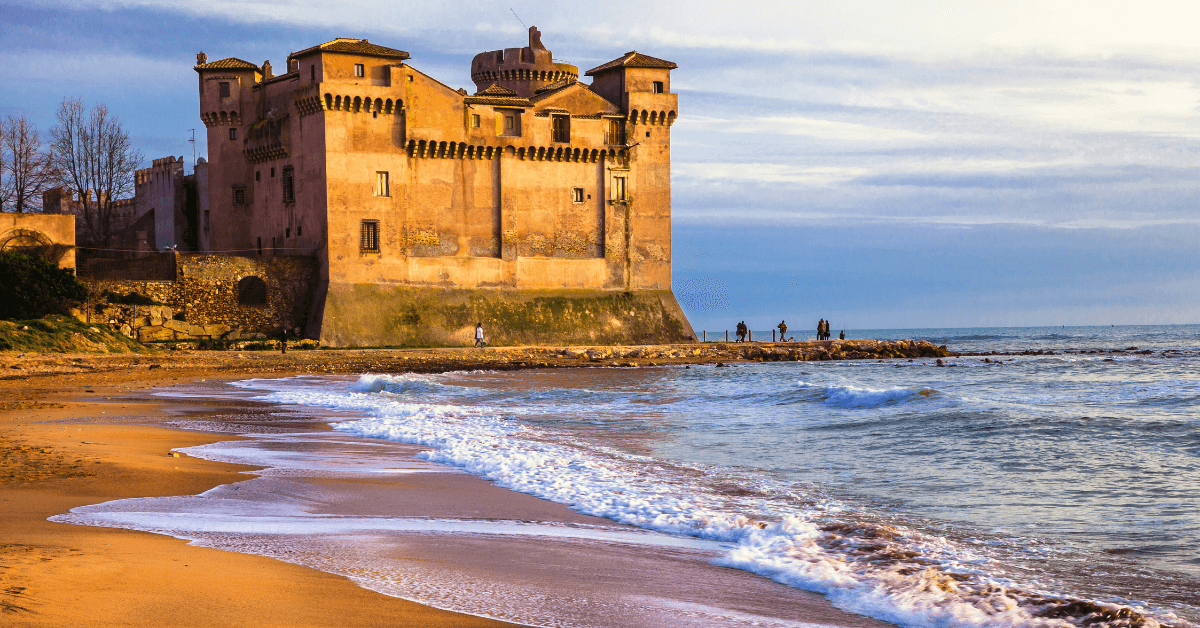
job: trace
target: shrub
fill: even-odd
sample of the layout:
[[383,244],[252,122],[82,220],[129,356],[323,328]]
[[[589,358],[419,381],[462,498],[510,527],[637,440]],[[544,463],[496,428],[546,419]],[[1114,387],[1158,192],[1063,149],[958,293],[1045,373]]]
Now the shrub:
[[72,269],[62,269],[42,258],[11,251],[0,251],[0,294],[5,295],[0,301],[0,320],[38,319],[51,314],[67,314],[70,308],[87,299],[88,292],[85,286],[77,280]]

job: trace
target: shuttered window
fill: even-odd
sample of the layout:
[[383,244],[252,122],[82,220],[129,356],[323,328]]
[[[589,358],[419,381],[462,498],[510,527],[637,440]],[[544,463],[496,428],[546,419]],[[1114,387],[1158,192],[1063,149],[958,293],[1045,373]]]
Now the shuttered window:
[[362,251],[369,252],[375,252],[379,251],[379,225],[378,221],[363,220],[361,224],[361,230],[360,247]]

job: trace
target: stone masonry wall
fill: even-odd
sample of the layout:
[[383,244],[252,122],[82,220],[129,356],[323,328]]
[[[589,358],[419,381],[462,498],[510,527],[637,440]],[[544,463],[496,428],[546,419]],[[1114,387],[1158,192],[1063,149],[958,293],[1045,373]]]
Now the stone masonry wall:
[[[316,264],[314,258],[294,256],[238,256],[177,253],[175,281],[150,281],[80,278],[91,290],[94,321],[130,326],[128,332],[142,341],[241,339],[305,327],[312,298],[312,288],[315,282]],[[258,277],[266,284],[266,302],[261,304],[239,303],[239,282],[246,277]],[[134,292],[164,304],[159,306],[109,305],[101,296],[106,291],[124,295]],[[183,320],[172,320],[181,312]]]

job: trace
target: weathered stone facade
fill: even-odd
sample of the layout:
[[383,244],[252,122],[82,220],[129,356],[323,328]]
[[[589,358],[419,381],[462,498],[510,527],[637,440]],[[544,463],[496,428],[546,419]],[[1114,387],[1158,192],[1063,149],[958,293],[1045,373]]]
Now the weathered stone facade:
[[[200,239],[214,250],[235,250],[265,255],[309,254],[318,260],[317,304],[308,333],[336,345],[406,344],[386,341],[383,328],[341,327],[356,306],[349,295],[362,293],[395,300],[371,304],[388,317],[436,293],[449,304],[460,299],[459,290],[477,291],[478,314],[509,309],[508,320],[536,317],[538,305],[568,289],[584,312],[590,298],[600,310],[618,294],[646,292],[634,300],[671,301],[664,310],[675,322],[656,326],[659,342],[692,340],[694,334],[671,294],[670,132],[679,108],[670,87],[672,63],[633,51],[585,73],[594,83],[579,83],[576,66],[554,61],[534,27],[526,47],[480,53],[470,66],[476,94],[453,89],[407,64],[408,53],[357,39],[338,39],[289,55],[285,73],[275,77],[270,67],[232,58],[210,62],[202,52],[197,58],[201,117],[208,131],[208,196],[211,219],[202,220]],[[636,310],[617,309],[605,336],[620,342],[619,330],[643,329]],[[519,333],[524,342],[565,342],[543,325],[544,335]],[[414,343],[458,337],[448,332],[406,334]],[[451,320],[454,314],[430,312],[432,319]],[[483,320],[486,326],[502,327],[502,320]]]
[[[80,276],[81,280],[91,289],[93,312],[103,323],[128,324],[140,340],[213,339],[237,339],[305,328],[310,310],[316,265],[312,257],[294,256],[237,256],[175,253],[176,277],[171,281],[142,281],[111,279],[112,275]],[[165,308],[157,306],[108,305],[101,295],[107,292],[123,295],[135,293],[164,304]],[[182,312],[183,320],[172,320]]]
[[56,264],[61,268],[76,268],[75,242],[75,223],[72,217],[41,213],[37,214],[15,213],[0,213],[0,250],[15,250],[41,256]]

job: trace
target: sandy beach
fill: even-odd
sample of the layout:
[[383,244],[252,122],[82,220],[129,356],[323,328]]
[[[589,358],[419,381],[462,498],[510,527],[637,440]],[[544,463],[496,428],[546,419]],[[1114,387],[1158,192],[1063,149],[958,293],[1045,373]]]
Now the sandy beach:
[[[0,559],[0,613],[8,623],[25,626],[95,625],[464,626],[507,625],[498,621],[432,608],[363,589],[346,578],[264,557],[191,546],[167,536],[125,530],[50,523],[47,518],[80,506],[131,497],[193,495],[218,486],[246,480],[248,467],[170,455],[171,449],[232,440],[232,436],[181,431],[152,425],[168,413],[217,411],[193,400],[156,402],[146,391],[183,382],[305,372],[347,372],[459,369],[487,355],[493,369],[502,362],[532,366],[549,359],[529,350],[516,360],[512,352],[422,351],[354,351],[239,354],[192,352],[142,356],[6,356],[9,368],[0,384]],[[612,522],[578,514],[563,506],[499,488],[463,473],[432,473],[406,482],[360,482],[353,487],[359,503],[393,514],[428,517],[462,516],[587,524]],[[435,561],[451,574],[465,569],[501,572],[518,567],[511,577],[531,583],[572,581],[581,591],[604,586],[617,590],[664,567],[636,551],[612,563],[611,578],[600,579],[578,567],[596,559],[550,549],[535,555],[518,540],[482,553],[470,539],[415,549],[409,559]],[[881,626],[886,624],[836,610],[823,597],[778,585],[740,570],[682,567],[677,574],[693,586],[724,590],[724,595],[780,595],[788,615],[812,623],[851,626]],[[563,366],[580,364],[574,357],[565,357]]]

